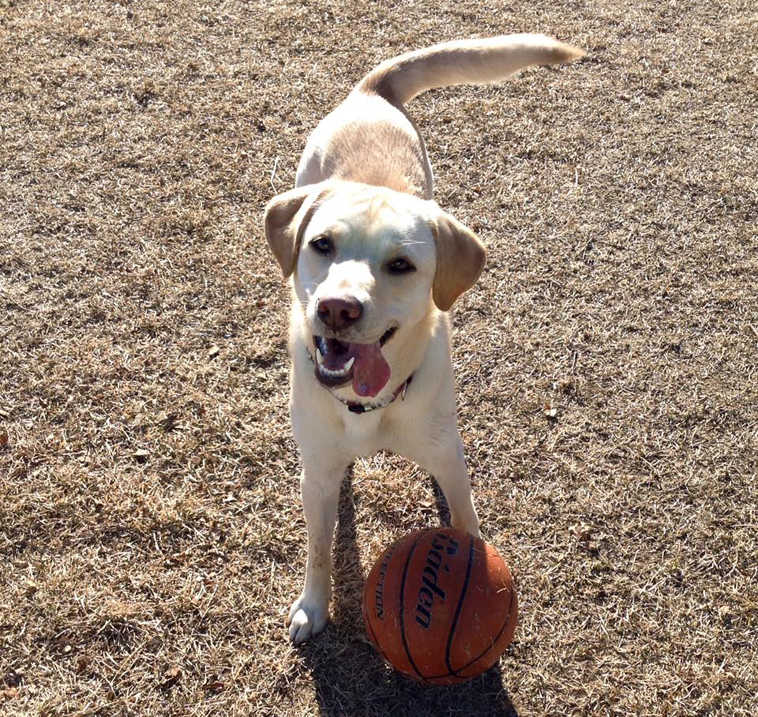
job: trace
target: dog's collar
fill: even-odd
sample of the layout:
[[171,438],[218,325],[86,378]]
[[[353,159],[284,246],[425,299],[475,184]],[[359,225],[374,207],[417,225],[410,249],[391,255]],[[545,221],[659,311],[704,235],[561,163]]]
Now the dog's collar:
[[[326,387],[321,386],[337,400],[347,407],[350,412],[358,414],[364,414],[379,409],[385,408],[395,401],[400,396],[404,401],[409,386],[413,378],[412,373],[393,393],[390,397],[382,401],[375,403],[363,403],[356,401],[347,400],[339,397]],[[306,354],[311,362],[315,364],[314,358],[306,348]]]
[[350,401],[340,398],[330,391],[335,398],[345,405],[350,412],[360,414],[364,414],[368,412],[386,407],[395,401],[400,396],[403,401],[413,377],[412,373],[393,393],[389,398],[377,403],[363,403],[355,401]]

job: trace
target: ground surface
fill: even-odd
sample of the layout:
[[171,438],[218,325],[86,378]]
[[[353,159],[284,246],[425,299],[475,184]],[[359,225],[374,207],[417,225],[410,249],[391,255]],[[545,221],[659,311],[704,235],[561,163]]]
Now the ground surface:
[[[756,93],[758,15],[752,2],[610,0],[515,3],[443,2],[50,2],[1,0],[0,22],[0,713],[10,715],[750,715],[758,712],[758,289]],[[288,429],[286,336],[287,293],[261,236],[261,211],[268,197],[291,186],[298,155],[311,128],[380,59],[436,41],[513,31],[545,31],[589,50],[585,61],[557,69],[533,69],[503,86],[433,91],[409,107],[429,143],[440,203],[479,233],[490,255],[482,280],[453,310],[460,422],[485,534],[516,571],[521,608],[517,637],[496,669],[462,688],[422,689],[387,670],[366,642],[358,608],[362,579],[382,547],[407,531],[438,522],[438,502],[430,478],[400,459],[383,455],[356,465],[342,502],[332,624],[315,642],[294,650],[285,639],[283,616],[301,586],[305,532],[298,495],[299,461]]]

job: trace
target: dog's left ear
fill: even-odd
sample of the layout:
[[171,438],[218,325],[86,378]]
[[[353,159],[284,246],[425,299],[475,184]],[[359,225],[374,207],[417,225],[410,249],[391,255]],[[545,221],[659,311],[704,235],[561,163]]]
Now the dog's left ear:
[[448,311],[459,296],[473,285],[479,276],[485,264],[485,249],[473,232],[449,214],[441,211],[431,221],[432,230],[435,238],[437,255],[436,268],[432,291],[435,304],[441,311]]
[[265,232],[268,243],[286,278],[290,276],[295,268],[303,232],[325,191],[322,183],[295,188],[279,195],[270,200],[265,208],[264,219]]

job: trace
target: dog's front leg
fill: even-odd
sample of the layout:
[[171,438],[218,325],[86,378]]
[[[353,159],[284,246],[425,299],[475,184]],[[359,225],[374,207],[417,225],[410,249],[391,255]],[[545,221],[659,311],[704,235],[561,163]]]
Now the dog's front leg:
[[478,537],[480,534],[478,517],[472,500],[471,487],[462,444],[455,423],[452,423],[434,435],[405,449],[404,455],[418,463],[435,478],[443,493],[449,507],[452,526]]
[[331,589],[331,547],[337,513],[340,487],[347,465],[335,466],[328,468],[306,462],[301,478],[301,490],[308,535],[308,552],[304,587],[301,594],[291,607],[288,620],[290,639],[295,643],[299,643],[320,632],[327,622]]
[[426,462],[426,467],[433,475],[442,490],[449,507],[452,526],[478,537],[480,534],[478,517],[475,510],[472,498],[470,481],[460,438],[456,437],[447,448],[447,458],[444,451]]

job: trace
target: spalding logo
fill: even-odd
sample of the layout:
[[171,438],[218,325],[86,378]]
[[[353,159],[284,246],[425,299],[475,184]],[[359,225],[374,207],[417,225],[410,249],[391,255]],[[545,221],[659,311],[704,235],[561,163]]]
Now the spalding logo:
[[438,585],[438,577],[440,569],[449,572],[449,567],[447,563],[443,564],[443,555],[453,556],[458,552],[458,544],[455,539],[445,533],[437,533],[432,541],[432,545],[426,558],[425,566],[421,576],[423,584],[418,593],[415,617],[416,622],[424,628],[428,630],[432,619],[432,609],[434,604],[435,596],[444,602],[446,596],[445,591]]

